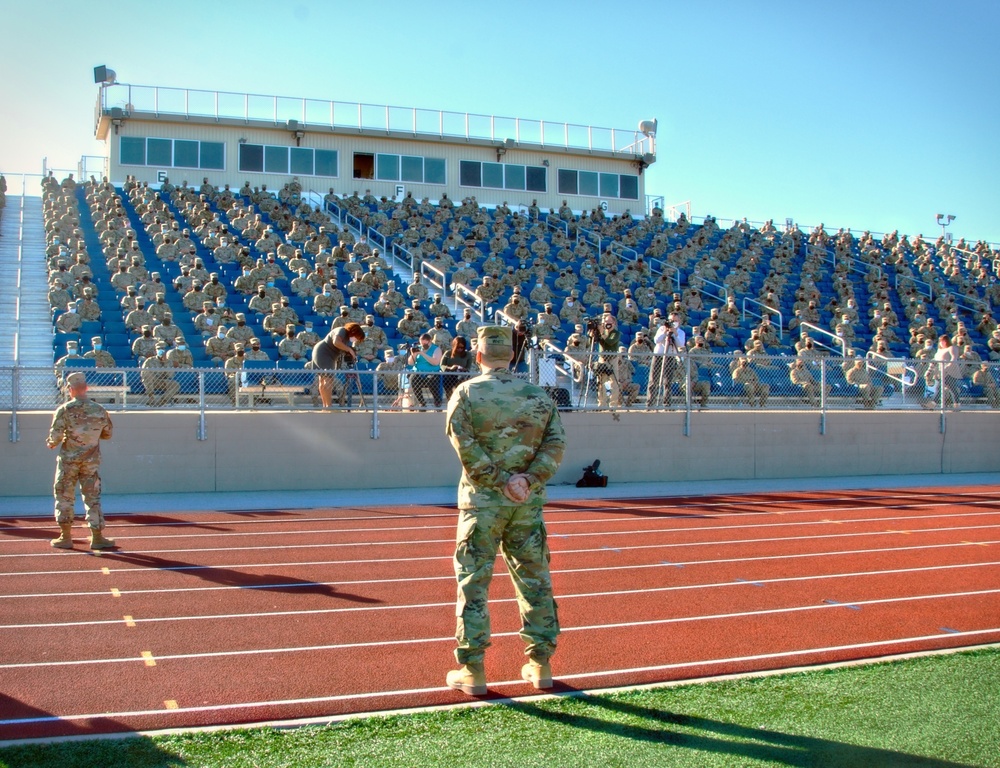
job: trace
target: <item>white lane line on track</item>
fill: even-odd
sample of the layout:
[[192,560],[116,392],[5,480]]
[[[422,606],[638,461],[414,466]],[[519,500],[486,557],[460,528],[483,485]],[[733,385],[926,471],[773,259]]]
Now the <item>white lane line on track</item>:
[[[999,525],[958,526],[952,527],[917,529],[910,531],[893,530],[827,534],[804,536],[714,540],[695,542],[681,542],[665,544],[633,545],[619,545],[616,549],[621,551],[657,548],[669,548],[695,546],[746,545],[762,543],[787,542],[842,538],[912,534],[917,535],[921,534],[978,530],[1000,528]],[[386,547],[409,546],[424,544],[454,544],[454,539],[433,540],[347,543],[322,543],[251,546],[241,547],[241,551],[255,551],[360,547]],[[208,552],[231,551],[232,547],[145,550],[134,551],[122,550],[121,554],[139,557],[153,555],[203,553]],[[596,548],[570,550],[552,549],[552,554],[598,552],[609,552],[608,548],[603,546]],[[10,558],[45,557],[66,557],[66,552],[53,553],[9,555],[3,557]],[[634,535],[646,535],[650,533],[667,533],[671,531],[634,531]],[[424,558],[414,557],[400,560],[419,560]],[[111,551],[106,556],[113,559],[115,553]]]
[[[199,520],[190,522],[148,523],[112,523],[108,526],[123,534],[126,528],[172,527],[179,526],[200,528],[212,525],[254,525],[291,524],[323,522],[351,522],[361,520],[391,520],[442,517],[454,520],[457,516],[455,511],[444,514],[401,516],[389,515],[360,518],[322,517],[317,518],[299,517],[293,520]],[[687,508],[683,505],[671,507],[664,504],[653,505],[558,509],[546,504],[546,513],[565,513],[613,512],[619,513],[612,517],[576,520],[549,520],[546,525],[583,524],[594,524],[608,522],[635,522],[630,517],[619,514],[630,511],[655,511],[670,508]],[[915,509],[941,506],[974,505],[996,503],[996,499],[983,492],[977,493],[949,494],[951,496],[990,496],[982,501],[964,502],[949,502],[940,500],[941,494],[912,494],[905,498],[934,498],[935,502],[924,504],[901,502],[897,504],[865,507],[867,511],[894,509]],[[663,520],[708,518],[714,519],[776,514],[768,509],[760,512],[736,512],[706,515],[693,514],[665,515]],[[320,532],[348,533],[393,530],[429,530],[454,526],[416,526],[362,528],[324,529]],[[747,505],[760,506],[794,503],[798,500],[774,501],[753,501],[734,497],[734,501],[714,502],[690,507]],[[804,509],[781,510],[780,515],[859,511],[857,504],[838,508]],[[853,499],[828,499],[824,501],[843,502],[884,499],[901,499],[901,496],[886,495]],[[266,535],[259,533],[218,532],[204,536],[229,535]],[[18,539],[0,539],[0,544],[15,543]],[[961,516],[965,513],[957,513],[943,517]],[[194,536],[200,534],[177,534],[177,536]],[[130,538],[159,538],[135,536]],[[295,532],[283,531],[282,535]]]
[[[599,598],[732,587],[763,586],[771,584],[880,576],[948,570],[1000,566],[1000,561],[868,571],[809,575],[749,580],[737,579],[729,581],[578,593],[558,593],[558,601],[585,598]],[[140,618],[128,617],[133,625],[152,623],[294,616],[390,611],[395,610],[420,610],[431,608],[451,607],[455,601],[448,602],[349,607],[279,611],[257,611],[246,613],[193,615]],[[123,619],[68,622],[31,623],[0,625],[0,630],[123,624]],[[301,586],[342,586],[346,582],[316,582]],[[145,590],[130,592],[126,590],[121,594],[162,593],[171,590]],[[216,587],[194,588],[198,591],[229,590],[241,587]],[[517,598],[495,598],[490,603],[515,603]],[[285,584],[250,587],[257,589],[297,586]],[[454,581],[454,577],[436,577],[432,580]]]
[[[571,538],[601,536],[616,536],[640,534],[759,529],[773,527],[787,528],[805,526],[822,526],[834,523],[843,524],[854,523],[865,524],[919,520],[952,519],[968,517],[991,517],[1000,516],[1000,511],[971,511],[958,513],[843,519],[834,521],[826,520],[790,522],[783,520],[771,523],[719,526],[697,526],[674,528],[647,528],[624,531],[599,531],[552,534],[561,538]],[[200,538],[215,539],[231,537],[313,535],[341,536],[345,534],[376,533],[411,531],[454,530],[454,525],[433,526],[350,529],[314,529],[270,531],[187,533],[159,535],[131,535],[122,537],[122,541],[192,539]],[[585,520],[559,521],[546,521],[546,527],[551,530],[561,525],[573,525],[610,522],[637,522],[633,520],[616,519],[595,521]],[[399,543],[437,543],[443,540],[409,540]],[[941,504],[907,505],[907,508],[946,506]],[[345,542],[344,545],[368,545],[371,541]]]
[[[922,545],[799,553],[745,557],[630,564],[615,566],[598,566],[583,568],[551,569],[552,574],[596,572],[746,562],[763,562],[781,560],[849,555],[891,553],[910,551],[956,548],[1000,544],[1000,539],[978,542],[967,541]],[[140,566],[125,568],[110,568],[111,572],[120,575],[172,572],[196,573],[201,571],[310,566],[368,565],[453,560],[451,556],[430,557],[277,562],[273,563],[165,566]],[[399,583],[454,578],[451,576],[425,576],[375,580],[334,581],[328,584],[351,585],[377,583]],[[45,596],[71,596],[104,595],[105,590],[95,591],[52,593],[0,594],[0,599]],[[9,576],[34,576],[76,574],[103,575],[102,571],[86,570],[23,572],[3,574]],[[609,552],[606,548],[577,550],[560,550],[552,553],[560,557],[571,554]],[[125,590],[130,594],[140,594],[152,592],[196,591],[200,588]],[[497,575],[505,575],[507,570],[496,570]],[[498,553],[498,562],[503,560]],[[658,545],[654,547],[674,545]]]
[[[888,598],[879,598],[857,601],[816,604],[750,611],[631,621],[602,624],[563,627],[561,632],[582,632],[755,617],[851,607],[855,610],[864,605],[879,605],[939,599],[948,599],[1000,594],[999,588],[994,589]],[[157,661],[217,658],[339,650],[352,650],[362,648],[399,646],[425,643],[454,642],[454,636],[442,637],[373,641],[292,647],[247,649],[234,651],[219,651],[178,654],[154,654]],[[135,656],[121,658],[9,663],[0,665],[0,670],[9,669],[74,666],[101,664],[148,662],[146,657]],[[493,632],[492,637],[519,637],[519,632]],[[453,602],[423,605],[421,608],[452,607]]]
[[[150,654],[160,663],[167,661],[241,657],[274,654],[288,654],[308,652],[350,650],[401,646],[445,642],[454,643],[454,636],[404,639],[274,648],[265,648],[173,654]],[[564,633],[577,632],[595,632],[619,629],[735,619],[848,608],[846,603],[822,603],[811,605],[718,614],[713,614],[565,627],[560,630]],[[137,655],[130,657],[34,662],[0,663],[0,670],[116,664],[146,664],[146,658]],[[972,597],[1000,594],[1000,589],[982,590],[851,601],[850,606],[865,606]],[[492,637],[519,637],[518,631],[492,633]],[[953,638],[956,633],[944,633]]]
[[[109,712],[0,720],[0,727],[32,724],[107,719],[119,720],[131,717],[143,717],[205,712],[217,712],[287,706],[296,706],[343,701],[356,701],[453,692],[449,687],[435,687],[333,695],[329,696],[233,703],[164,709]],[[898,645],[910,645],[964,637],[969,638],[1000,633],[1000,627],[977,630],[881,640],[854,644],[822,647],[718,659],[709,659],[642,667],[563,674],[556,674],[556,680],[575,680],[712,666],[718,666],[875,648]],[[522,680],[490,682],[491,686],[525,685]]]
[[[831,550],[824,552],[799,552],[783,555],[761,555],[753,557],[727,557],[710,560],[679,560],[668,563],[638,563],[627,565],[595,566],[591,568],[568,568],[552,569],[551,573],[586,573],[590,571],[616,571],[689,565],[714,565],[722,563],[751,563],[775,560],[792,560],[805,557],[831,557],[843,555],[869,555],[931,549],[952,549],[960,547],[1000,545],[1000,539],[991,539],[984,541],[965,541],[942,544],[918,544],[908,547],[882,547],[871,549],[853,549]],[[160,572],[195,573],[199,571],[226,570],[245,570],[253,568],[307,568],[315,566],[362,565],[421,561],[452,560],[449,556],[429,557],[353,560],[295,560],[273,563],[221,563],[209,565],[137,566],[129,568],[108,568],[109,572],[118,575],[143,574]],[[103,568],[99,571],[88,569],[57,571],[20,571],[9,573],[0,573],[0,576],[57,576],[87,574],[93,576],[103,575]],[[432,580],[443,578],[452,579],[452,576],[416,576],[407,578],[385,579],[366,579],[332,582],[338,584],[382,584]],[[561,555],[574,554],[577,550],[559,550],[553,554]],[[68,592],[60,594],[104,594]],[[507,571],[497,569],[495,573],[502,575]],[[503,559],[498,553],[497,560],[502,563]],[[579,550],[585,552],[592,552],[596,550]]]
[[[696,527],[637,529],[626,531],[604,531],[564,534],[550,534],[550,539],[565,539],[614,536],[624,536],[735,530],[751,530],[774,527],[787,528],[802,526],[829,525],[831,521],[806,521],[794,523],[779,522],[755,525],[709,526]],[[407,546],[453,544],[454,538],[442,539],[416,539],[393,541],[369,541],[250,546],[240,547],[244,551],[279,549],[327,548],[334,547]],[[914,519],[918,520],[972,516],[994,516],[1000,513],[983,512],[957,515],[939,515],[846,520],[837,522],[846,523],[850,522],[865,523],[892,522]],[[736,541],[750,542],[871,535],[898,534],[902,532],[897,530],[797,537],[786,537],[782,539],[754,538]],[[132,553],[137,555],[224,551],[232,550],[232,546],[208,548],[160,549],[138,550]],[[37,551],[33,552],[0,555],[0,561],[36,557],[46,558],[68,556],[66,551]],[[199,534],[157,537],[143,537],[121,538],[121,546],[124,542],[146,538],[156,540],[177,538],[204,537],[215,539],[225,535],[239,536],[250,535],[277,535],[279,531],[265,534]],[[960,526],[937,528],[917,528],[905,533],[917,533],[970,530],[1000,526],[982,525],[978,526]],[[295,533],[310,535],[331,532],[319,531],[279,532],[284,535]],[[731,540],[704,543],[733,543]],[[621,549],[635,549],[622,545]],[[686,546],[683,542],[674,546]],[[90,552],[82,553],[92,556]]]

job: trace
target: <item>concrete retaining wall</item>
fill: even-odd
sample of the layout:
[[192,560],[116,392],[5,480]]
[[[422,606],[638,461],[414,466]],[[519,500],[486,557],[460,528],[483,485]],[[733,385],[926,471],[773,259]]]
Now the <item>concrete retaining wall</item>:
[[[897,474],[928,474],[1000,471],[1000,414],[966,411],[946,414],[946,434],[941,434],[938,413],[849,412],[829,414],[823,436],[817,412],[693,412],[689,437],[684,436],[684,414],[621,413],[617,421],[608,413],[567,413],[562,416],[570,440],[566,457],[554,483],[576,482],[583,466],[598,458],[612,482],[779,478]],[[135,412],[112,414],[116,435],[103,449],[102,478],[109,493],[437,487],[457,483],[459,464],[444,434],[443,413],[380,413],[380,439],[371,439],[371,414],[296,412],[252,413],[217,412],[206,415],[207,440],[197,440],[198,413]],[[48,413],[18,413],[19,442],[0,441],[0,496],[44,495],[50,492],[56,456],[43,445],[52,416]],[[10,412],[0,414],[9,424]]]

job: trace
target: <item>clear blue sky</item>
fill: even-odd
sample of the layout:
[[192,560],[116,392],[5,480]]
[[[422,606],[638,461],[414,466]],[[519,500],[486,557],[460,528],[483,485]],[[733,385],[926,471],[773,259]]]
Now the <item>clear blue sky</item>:
[[797,222],[937,236],[936,213],[956,214],[953,236],[1000,241],[1000,53],[995,38],[1000,25],[999,0],[906,0],[638,2],[435,2],[357,1],[136,2],[104,7],[80,0],[39,3],[0,0],[4,31],[0,171],[40,171],[43,155],[54,167],[74,168],[80,155],[101,152],[93,137],[93,66],[106,63],[117,71],[120,82],[358,101],[631,128],[643,118],[659,118],[658,162],[647,171],[647,190],[671,203],[692,200],[694,214]]

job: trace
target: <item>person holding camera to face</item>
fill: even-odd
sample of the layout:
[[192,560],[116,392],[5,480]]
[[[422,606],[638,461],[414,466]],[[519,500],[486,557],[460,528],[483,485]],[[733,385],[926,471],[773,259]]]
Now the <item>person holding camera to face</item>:
[[435,408],[440,408],[442,404],[441,384],[440,377],[432,374],[440,370],[442,352],[440,348],[432,343],[432,336],[428,333],[422,333],[418,345],[411,347],[408,359],[408,363],[416,373],[411,378],[412,393],[422,410],[426,408],[426,403],[422,389],[426,388],[431,391]]
[[654,334],[654,351],[650,368],[647,397],[647,408],[655,408],[661,402],[668,407],[671,405],[671,388],[678,371],[680,353],[685,348],[686,336],[680,325],[679,315],[671,313],[666,321],[661,321]]
[[[609,312],[605,312],[601,317],[590,322],[588,331],[598,355],[593,367],[596,382],[598,406],[603,409],[609,405],[614,408],[620,406],[620,389],[616,374],[621,336],[615,317]],[[610,402],[608,395],[610,389]]]

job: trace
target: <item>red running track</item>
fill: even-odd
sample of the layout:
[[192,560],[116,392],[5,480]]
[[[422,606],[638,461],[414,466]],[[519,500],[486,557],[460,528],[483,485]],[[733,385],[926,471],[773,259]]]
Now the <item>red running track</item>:
[[[412,506],[143,515],[116,518],[108,527],[122,549],[97,555],[85,550],[82,527],[73,553],[48,547],[55,526],[39,518],[0,520],[0,740],[309,718],[468,701],[442,684],[453,665],[454,583],[451,561],[456,511],[448,507]],[[1000,500],[995,487],[962,487],[561,502],[547,506],[553,574],[563,630],[554,667],[560,690],[589,689],[687,679],[1000,642]],[[522,652],[512,588],[499,560],[492,595],[494,644],[486,659],[491,696],[518,696],[535,692],[519,680]]]

